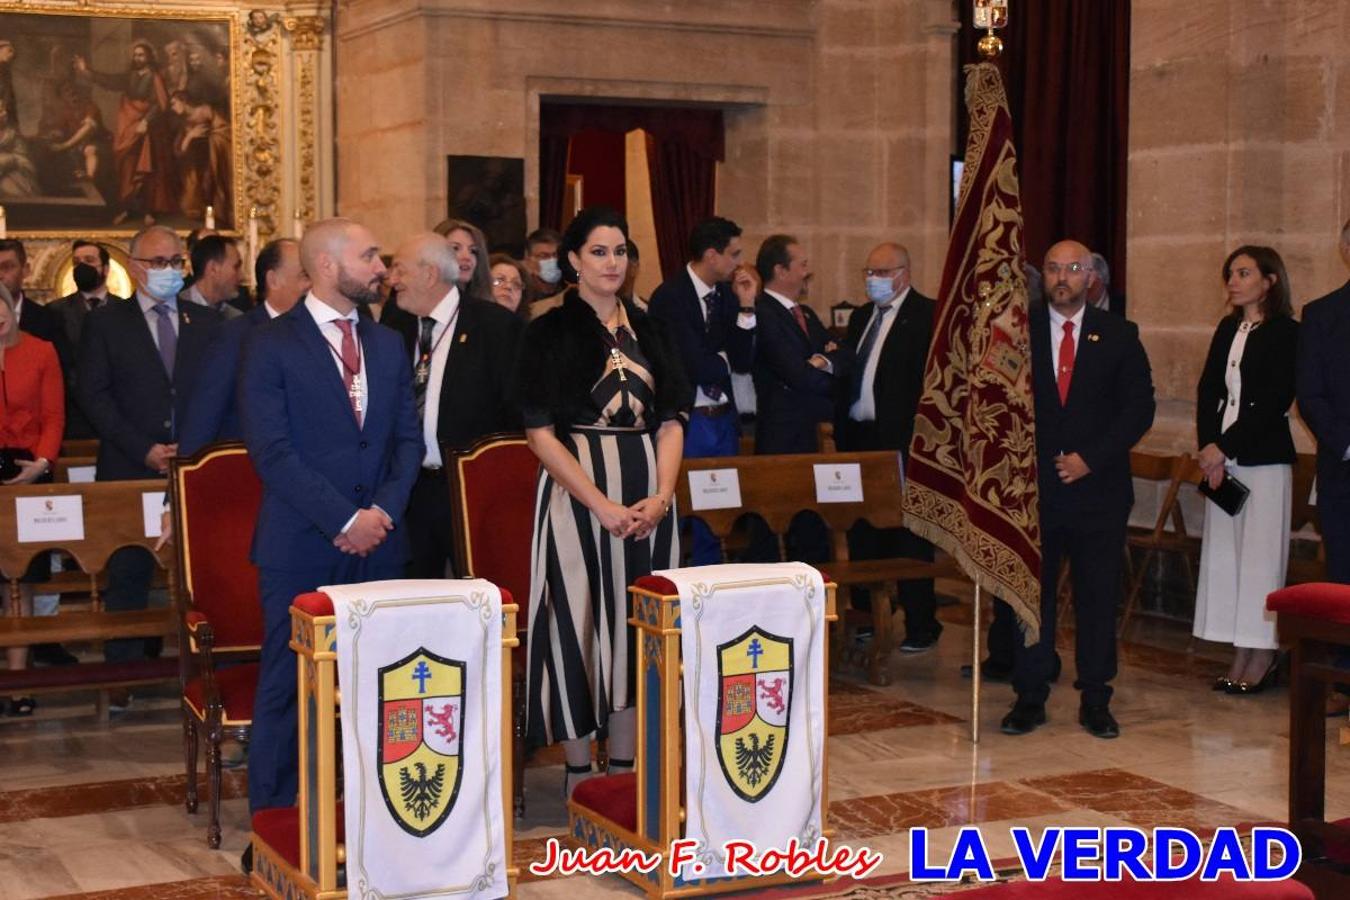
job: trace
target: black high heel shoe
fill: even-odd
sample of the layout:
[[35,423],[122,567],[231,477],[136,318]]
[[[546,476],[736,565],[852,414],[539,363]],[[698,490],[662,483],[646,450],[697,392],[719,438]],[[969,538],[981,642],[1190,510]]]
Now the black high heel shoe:
[[1225,674],[1216,678],[1211,688],[1214,691],[1228,691],[1234,686],[1235,682]]
[[1282,655],[1277,653],[1273,658],[1270,664],[1260,680],[1254,683],[1243,681],[1235,682],[1226,692],[1235,695],[1254,695],[1262,692],[1268,687],[1277,685],[1279,681],[1279,674],[1282,661]]

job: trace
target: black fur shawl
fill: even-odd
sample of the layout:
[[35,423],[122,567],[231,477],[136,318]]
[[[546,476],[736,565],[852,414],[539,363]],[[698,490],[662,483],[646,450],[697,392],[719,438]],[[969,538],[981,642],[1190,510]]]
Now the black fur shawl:
[[[590,390],[602,375],[608,355],[605,329],[590,306],[572,289],[567,290],[562,304],[530,323],[524,334],[516,379],[518,403],[522,410],[550,412],[555,429],[562,433],[575,423],[590,402]],[[671,339],[663,324],[636,308],[631,302],[624,301],[626,316],[648,361],[656,384],[656,408],[648,423],[652,430],[676,412],[687,411],[692,403],[692,392]]]

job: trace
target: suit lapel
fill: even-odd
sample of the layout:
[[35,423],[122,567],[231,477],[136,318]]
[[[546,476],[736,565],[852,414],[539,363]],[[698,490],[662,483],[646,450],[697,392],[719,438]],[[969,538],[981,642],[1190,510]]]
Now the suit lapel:
[[474,312],[465,298],[461,296],[452,331],[445,339],[449,342],[444,370],[442,376],[438,401],[437,428],[438,433],[444,430],[445,423],[450,421],[453,414],[448,408],[452,404],[456,385],[461,384],[461,368],[469,344],[477,339],[476,318]]
[[1039,391],[1054,398],[1054,402],[1058,405],[1057,385],[1053,370],[1054,366],[1050,343],[1048,311],[1043,308],[1031,313],[1029,324],[1031,335],[1033,370],[1033,378]]
[[172,383],[164,366],[156,343],[150,332],[150,326],[137,299],[125,300],[125,306],[119,308],[126,319],[126,328],[130,340],[140,346],[137,356],[153,360],[152,366],[168,385]]
[[347,421],[356,424],[348,394],[337,368],[338,363],[331,346],[324,337],[319,326],[302,301],[289,317],[301,341],[310,351],[319,381],[324,385],[323,392],[337,402]]
[[179,334],[175,359],[175,381],[178,382],[188,360],[200,359],[208,339],[206,325],[195,316],[197,311],[193,304],[185,304],[180,300],[178,307]]
[[1091,314],[1096,310],[1085,309],[1082,325],[1082,332],[1076,346],[1073,373],[1071,378],[1069,392],[1065,408],[1069,408],[1079,401],[1087,388],[1083,386],[1093,377],[1101,357],[1103,336],[1098,326],[1097,317]]

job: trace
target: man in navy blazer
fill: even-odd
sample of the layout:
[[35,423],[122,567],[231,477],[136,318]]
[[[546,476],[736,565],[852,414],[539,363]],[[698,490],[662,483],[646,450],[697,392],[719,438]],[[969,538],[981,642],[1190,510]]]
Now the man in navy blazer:
[[[740,421],[732,390],[731,372],[749,373],[754,359],[756,279],[741,266],[741,229],[733,221],[714,216],[697,224],[691,232],[688,263],[683,271],[662,283],[651,295],[648,313],[664,322],[675,341],[687,375],[696,386],[695,402],[685,437],[684,456],[692,458],[731,456],[739,452]],[[700,521],[693,522],[693,565],[721,563],[720,543]]]
[[398,334],[358,314],[358,307],[377,301],[385,272],[373,234],[350,219],[329,219],[308,229],[301,243],[301,260],[313,284],[306,298],[287,314],[254,329],[245,349],[238,390],[245,442],[264,487],[250,558],[258,566],[265,632],[253,719],[249,769],[250,810],[294,804],[297,787],[296,662],[289,648],[289,607],[295,595],[328,585],[400,578],[408,558],[408,539],[402,520],[423,455],[423,441],[414,403],[411,365]]
[[[185,262],[181,240],[175,232],[165,226],[150,226],[132,237],[128,270],[137,288],[133,299],[109,301],[85,316],[77,365],[80,375],[77,388],[80,405],[100,440],[95,475],[99,481],[162,478],[176,449],[178,429],[202,369],[203,352],[221,324],[217,311],[177,301]],[[110,557],[105,609],[116,611],[146,608],[155,563],[143,549],[127,548]],[[148,644],[142,639],[120,639],[104,643],[105,656],[109,662],[127,661],[143,654]],[[115,708],[126,705],[124,691],[111,703]]]
[[1044,265],[1045,304],[1032,310],[1029,321],[1035,418],[1042,559],[1041,580],[1041,626],[1039,640],[1029,647],[1016,640],[1013,684],[1018,699],[1000,725],[1004,734],[1027,734],[1046,721],[1045,706],[1054,672],[1058,576],[1061,560],[1069,560],[1076,621],[1076,687],[1080,692],[1079,723],[1095,738],[1117,738],[1120,727],[1108,709],[1116,670],[1116,613],[1122,594],[1122,562],[1129,514],[1134,501],[1129,452],[1151,427],[1156,407],[1148,358],[1134,323],[1085,303],[1092,279],[1090,250],[1077,241],[1062,241],[1049,248]]
[[301,264],[299,240],[284,238],[269,242],[259,253],[254,267],[259,303],[248,311],[224,323],[207,349],[202,364],[203,375],[199,379],[186,410],[179,437],[178,456],[189,457],[210,443],[242,439],[242,428],[236,401],[236,384],[244,345],[255,328],[289,312],[309,290],[310,282]]
[[755,453],[762,454],[811,453],[819,451],[818,424],[833,419],[837,378],[846,376],[850,355],[838,348],[812,309],[801,302],[810,274],[809,262],[803,247],[792,236],[777,234],[765,239],[757,255],[756,268],[765,286],[756,303],[756,344],[754,371],[757,406]]
[[[1299,410],[1317,439],[1317,502],[1321,532],[1325,544],[1328,580],[1350,584],[1350,355],[1345,349],[1350,346],[1350,281],[1334,291],[1303,306],[1299,341],[1297,379],[1297,399]],[[1350,220],[1342,228],[1339,247],[1342,258],[1350,267]]]

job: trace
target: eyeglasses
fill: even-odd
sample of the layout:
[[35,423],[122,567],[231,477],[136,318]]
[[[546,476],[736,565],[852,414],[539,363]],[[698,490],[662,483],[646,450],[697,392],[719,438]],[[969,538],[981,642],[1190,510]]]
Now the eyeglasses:
[[166,268],[182,269],[186,263],[185,257],[179,255],[168,258],[163,257],[145,258],[132,257],[135,261],[143,263],[148,268],[152,270],[162,270]]
[[866,268],[862,270],[865,277],[893,277],[900,272],[907,268],[906,266],[898,266],[896,267],[882,269]]
[[494,277],[491,281],[492,287],[505,287],[514,291],[523,291],[523,283],[517,280],[511,280],[501,277]]
[[1057,275],[1062,272],[1066,274],[1078,274],[1085,271],[1085,267],[1079,262],[1073,262],[1062,266],[1057,263],[1049,262],[1044,265],[1044,274],[1049,275]]

